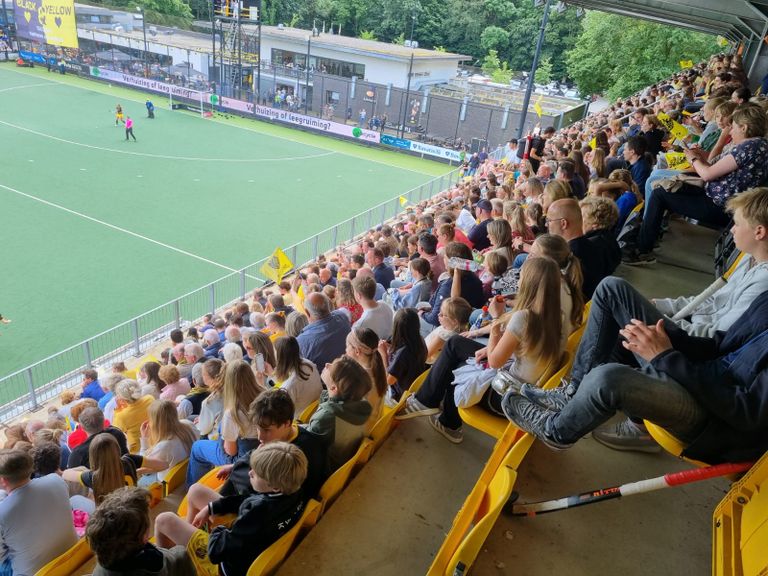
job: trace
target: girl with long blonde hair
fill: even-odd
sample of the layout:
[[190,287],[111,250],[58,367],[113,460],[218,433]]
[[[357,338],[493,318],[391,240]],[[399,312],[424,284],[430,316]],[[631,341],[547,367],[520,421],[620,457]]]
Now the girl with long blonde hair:
[[[192,447],[187,475],[187,486],[195,483],[213,467],[231,463],[237,458],[258,445],[258,437],[257,427],[252,424],[248,416],[248,409],[252,403],[265,388],[258,382],[255,372],[244,359],[225,364],[222,394],[222,416],[219,428],[220,440],[197,440]],[[270,344],[269,338],[262,334]]]
[[168,470],[189,457],[192,445],[198,439],[199,435],[195,428],[187,421],[179,421],[175,404],[167,400],[156,400],[149,408],[148,414],[149,418],[141,425],[141,453],[145,459],[139,472],[146,475],[141,478],[141,485],[148,485],[155,481],[163,481],[167,475]]

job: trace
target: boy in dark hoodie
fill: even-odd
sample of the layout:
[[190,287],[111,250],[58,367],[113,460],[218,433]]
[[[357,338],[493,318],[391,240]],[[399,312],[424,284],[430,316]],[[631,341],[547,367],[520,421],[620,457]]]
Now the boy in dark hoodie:
[[179,545],[171,549],[160,549],[149,543],[151,522],[149,516],[149,493],[143,488],[127,487],[116,490],[108,495],[90,517],[86,529],[86,537],[97,558],[98,563],[93,572],[93,576],[186,576],[194,573],[194,566],[185,548]]
[[371,379],[366,369],[352,358],[344,355],[325,367],[321,376],[328,389],[321,394],[319,406],[306,427],[309,431],[323,438],[328,448],[328,475],[334,471],[350,459],[356,452],[365,434],[365,425],[372,411],[371,405],[367,402],[366,397],[372,386]]
[[[159,514],[155,522],[155,535],[158,545],[166,547],[183,544],[197,569],[188,573],[200,576],[245,576],[254,560],[285,533],[296,525],[304,511],[304,499],[300,490],[307,474],[307,458],[299,448],[286,442],[273,442],[262,446],[252,452],[250,459],[251,467],[250,480],[254,493],[244,499],[239,495],[218,499],[199,511],[191,524],[174,513],[168,512]],[[237,517],[231,527],[217,526],[208,534],[199,528],[207,524],[211,516],[226,515],[237,511]]]

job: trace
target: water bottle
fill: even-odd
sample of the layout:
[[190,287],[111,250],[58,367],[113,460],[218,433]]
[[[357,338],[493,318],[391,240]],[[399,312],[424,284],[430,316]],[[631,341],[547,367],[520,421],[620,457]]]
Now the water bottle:
[[491,321],[491,316],[488,309],[488,306],[483,306],[482,310],[482,314],[478,317],[474,324],[472,328],[475,330],[480,329],[484,325]]
[[453,257],[448,259],[448,264],[450,268],[462,270],[475,272],[481,269],[481,265],[473,260],[468,260],[461,258]]

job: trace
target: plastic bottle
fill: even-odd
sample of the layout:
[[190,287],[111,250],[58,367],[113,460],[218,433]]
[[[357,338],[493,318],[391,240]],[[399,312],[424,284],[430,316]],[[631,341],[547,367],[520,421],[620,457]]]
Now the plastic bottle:
[[482,310],[482,314],[478,317],[474,324],[472,328],[476,330],[481,328],[485,324],[491,321],[491,316],[488,309],[488,306],[483,306]]
[[451,257],[448,261],[449,268],[475,272],[481,269],[483,267],[481,265],[473,260],[468,260],[461,258],[455,257]]

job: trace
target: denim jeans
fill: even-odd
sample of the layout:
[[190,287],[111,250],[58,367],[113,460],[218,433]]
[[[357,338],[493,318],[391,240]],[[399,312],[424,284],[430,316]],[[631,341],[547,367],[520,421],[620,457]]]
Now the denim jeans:
[[218,466],[230,463],[235,459],[228,455],[224,450],[222,441],[216,440],[198,440],[193,443],[189,461],[186,480],[187,486],[191,486],[212,469]]
[[673,212],[716,226],[725,226],[729,219],[723,208],[715,204],[705,193],[704,189],[684,183],[680,190],[675,193],[671,193],[659,187],[653,189],[650,197],[646,197],[646,206],[644,218],[638,237],[638,251],[642,253],[650,253],[660,232],[664,213],[667,209]]
[[556,441],[568,444],[576,442],[584,435],[610,419],[617,411],[621,411],[636,421],[646,419],[664,428],[683,443],[689,444],[702,432],[707,420],[707,412],[686,389],[663,373],[648,365],[635,369],[625,365],[612,363],[596,367],[587,374],[572,399],[553,420],[551,433]]
[[[665,319],[665,329],[673,344],[685,335],[683,330],[670,320],[665,318],[652,303],[646,299],[625,280],[615,277],[607,277],[598,286],[592,298],[588,321],[574,360],[571,378],[571,384],[577,389],[587,374],[595,368],[620,356],[633,357],[619,343],[619,330],[623,329],[632,319],[638,319],[649,325],[654,324],[660,319]],[[646,364],[641,358],[635,357],[633,361],[640,365]]]

